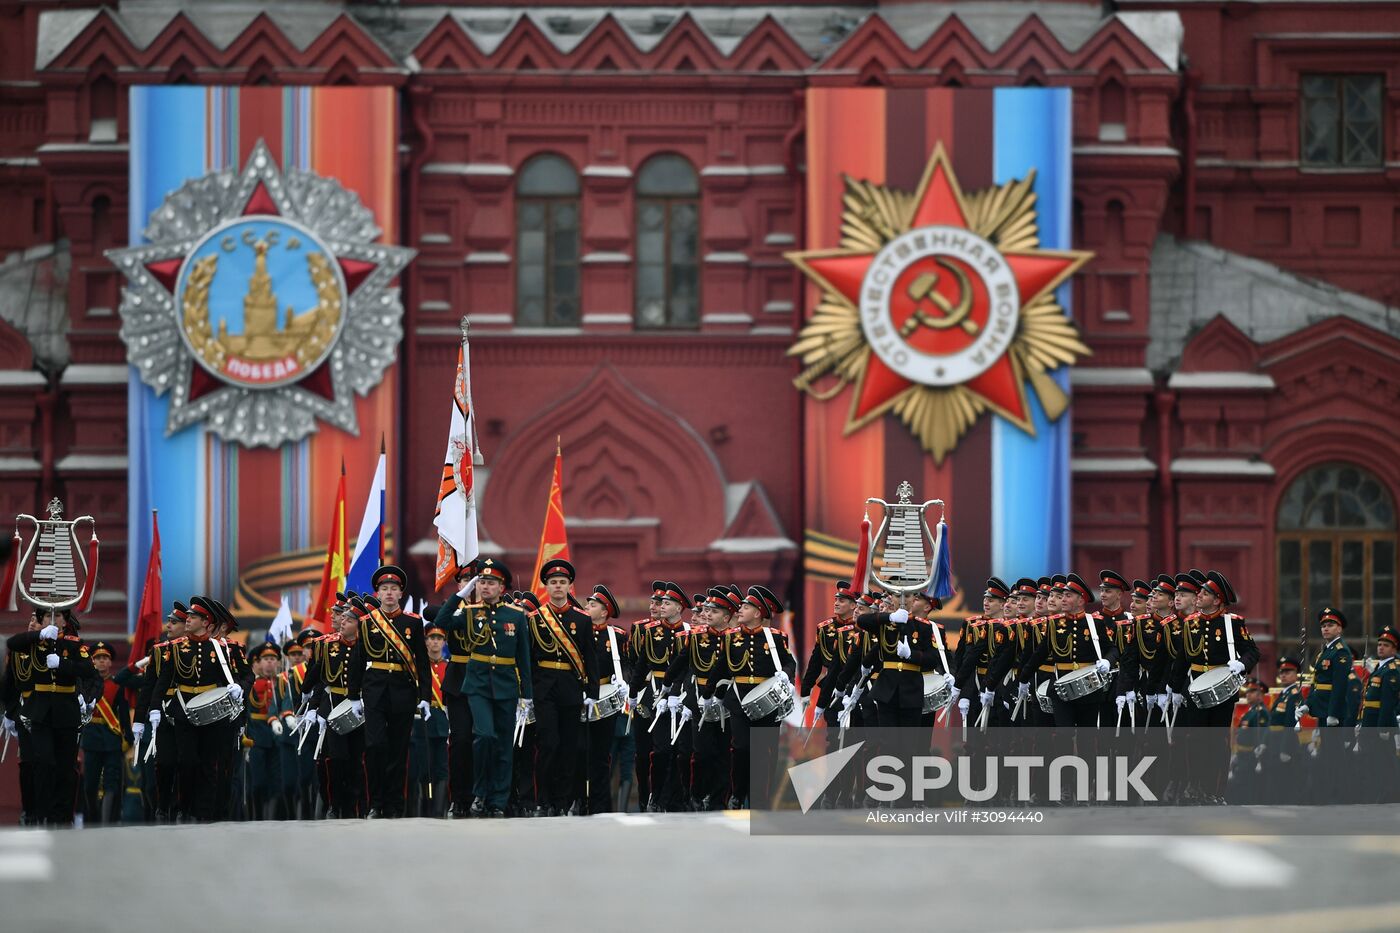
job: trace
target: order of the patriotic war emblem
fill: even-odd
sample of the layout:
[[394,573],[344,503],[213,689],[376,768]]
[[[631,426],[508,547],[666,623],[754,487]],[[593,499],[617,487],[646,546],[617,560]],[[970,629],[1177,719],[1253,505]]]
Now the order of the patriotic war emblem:
[[855,385],[845,431],[851,433],[892,411],[940,463],[984,412],[992,411],[1031,434],[1036,420],[1026,392],[1028,383],[1047,420],[1056,421],[1068,408],[1068,397],[1050,373],[1090,353],[1055,297],[1055,290],[1092,257],[1087,251],[1041,249],[1033,176],[964,195],[940,143],[913,193],[845,176],[840,248],[793,252],[786,255],[820,291],[820,300],[789,352],[804,363],[795,386],[823,401]]
[[370,210],[338,181],[295,169],[281,170],[260,140],[241,172],[220,171],[187,182],[169,195],[152,214],[143,236],[147,244],[108,252],[126,278],[120,310],[128,360],[157,395],[170,396],[166,435],[201,421],[223,439],[249,446],[278,446],[315,432],[318,419],[350,433],[358,432],[353,397],[371,392],[393,361],[402,335],[402,303],[393,281],[413,256],[413,250],[374,242],[381,233]]

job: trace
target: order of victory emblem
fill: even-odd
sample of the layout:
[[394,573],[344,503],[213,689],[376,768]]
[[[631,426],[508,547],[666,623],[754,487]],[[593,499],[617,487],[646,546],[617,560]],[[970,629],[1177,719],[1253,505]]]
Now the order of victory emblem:
[[375,243],[380,233],[371,211],[338,181],[295,169],[282,172],[261,140],[241,172],[221,171],[190,181],[167,196],[151,216],[144,234],[147,245],[109,251],[108,256],[126,276],[120,311],[128,360],[157,395],[170,395],[166,435],[202,420],[221,438],[248,446],[279,446],[314,433],[318,419],[346,431],[357,432],[354,398],[375,388],[392,362],[402,335],[402,306],[397,288],[389,285],[415,254],[412,249]]
[[1057,420],[1069,406],[1066,394],[1048,373],[1089,353],[1053,292],[1092,257],[1091,252],[1040,250],[1032,172],[1027,178],[964,196],[940,143],[916,192],[910,193],[846,177],[840,248],[786,254],[822,292],[816,309],[789,352],[805,364],[794,385],[820,400],[830,399],[852,383],[856,386],[846,426],[848,434],[893,410],[940,463],[984,412],[990,409],[1032,434],[1035,430],[1025,388],[1028,381],[1048,419]]

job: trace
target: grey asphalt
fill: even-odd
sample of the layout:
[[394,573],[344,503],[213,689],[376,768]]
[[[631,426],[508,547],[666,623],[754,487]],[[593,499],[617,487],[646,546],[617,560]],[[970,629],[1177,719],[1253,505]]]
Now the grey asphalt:
[[[1154,933],[1289,929],[1400,930],[1400,835],[1390,832],[1338,836],[1078,835],[1027,837],[909,835],[751,836],[747,813],[692,815],[637,815],[537,820],[275,823],[0,832],[0,929],[7,931],[275,931],[546,930],[673,931],[893,930],[996,931],[1126,929]],[[1374,811],[1387,831],[1393,817]]]

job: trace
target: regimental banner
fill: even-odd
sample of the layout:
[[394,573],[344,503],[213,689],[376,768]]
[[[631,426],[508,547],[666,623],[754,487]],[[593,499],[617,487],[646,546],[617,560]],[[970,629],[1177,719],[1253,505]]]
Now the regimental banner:
[[[309,548],[323,550],[343,457],[351,502],[365,497],[382,435],[395,450],[396,356],[402,312],[395,280],[413,253],[397,243],[397,104],[391,88],[245,88],[166,86],[131,88],[129,244],[112,257],[127,279],[121,315],[131,368],[128,386],[130,507],[128,590],[135,593],[144,574],[152,507],[159,510],[163,540],[163,584],[171,599],[207,592],[232,605],[245,569]],[[274,607],[285,594],[299,614],[310,601],[317,574],[282,582],[279,593],[262,594]]]
[[970,596],[955,601],[952,611],[980,610],[980,583],[988,575],[1037,575],[1065,570],[1069,556],[1069,366],[1089,354],[1070,319],[1068,280],[1091,256],[1071,249],[1071,102],[1068,88],[936,89],[818,88],[807,92],[807,248],[788,255],[807,278],[807,317],[791,351],[804,365],[795,385],[805,393],[806,599],[817,616],[830,601],[830,580],[848,573],[856,551],[855,538],[867,496],[889,497],[903,478],[912,477],[917,499],[945,499],[950,524],[957,528],[956,573]]

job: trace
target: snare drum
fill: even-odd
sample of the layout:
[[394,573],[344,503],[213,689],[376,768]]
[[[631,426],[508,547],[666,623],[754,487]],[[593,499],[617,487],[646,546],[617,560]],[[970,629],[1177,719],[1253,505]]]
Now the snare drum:
[[922,713],[927,714],[936,712],[951,704],[953,676],[937,672],[925,672],[923,676],[923,696]]
[[1199,709],[1208,709],[1227,702],[1233,702],[1238,699],[1240,687],[1244,684],[1244,678],[1223,666],[1202,673],[1190,682],[1188,689],[1192,703]]
[[728,720],[730,714],[722,701],[720,691],[726,684],[732,687],[732,681],[728,679],[722,679],[717,683],[714,697],[716,701],[701,711],[701,722],[718,722],[722,724]]
[[337,704],[327,718],[327,722],[331,729],[338,735],[345,735],[364,725],[365,719],[363,712],[357,713],[353,707],[353,701],[349,699],[344,699]]
[[773,676],[769,678],[751,689],[742,697],[740,705],[748,719],[755,722],[764,720],[776,715],[780,718],[785,717],[792,711],[795,705],[795,691],[790,681]]
[[624,708],[623,695],[616,684],[609,683],[599,687],[599,696],[593,708],[593,714],[590,720],[586,708],[581,715],[582,721],[598,721],[613,716]]
[[1040,683],[1036,689],[1036,700],[1039,707],[1045,715],[1053,715],[1053,703],[1049,694],[1049,688],[1052,682],[1047,678]]
[[1054,688],[1058,696],[1066,702],[1074,702],[1090,696],[1107,687],[1110,679],[1110,675],[1101,673],[1097,666],[1091,664],[1071,672],[1055,681]]
[[223,686],[205,692],[182,704],[187,718],[192,725],[199,726],[213,725],[219,722],[236,718],[241,713],[241,704],[235,701],[228,686]]

